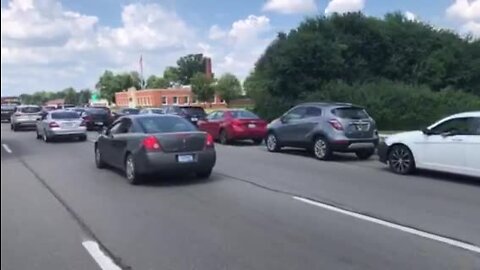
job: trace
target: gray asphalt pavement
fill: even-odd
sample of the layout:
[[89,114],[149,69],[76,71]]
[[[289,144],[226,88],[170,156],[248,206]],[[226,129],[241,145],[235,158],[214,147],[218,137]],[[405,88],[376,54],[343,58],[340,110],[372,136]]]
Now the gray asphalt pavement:
[[[101,269],[81,244],[86,239],[96,239],[121,267],[135,269],[422,269],[480,269],[480,254],[454,246],[293,200],[292,196],[301,196],[442,236],[480,246],[480,180],[423,172],[415,176],[399,177],[388,172],[376,160],[361,162],[349,156],[341,156],[332,162],[319,162],[299,151],[289,150],[285,153],[271,154],[262,147],[240,144],[233,146],[217,146],[218,161],[210,181],[201,181],[188,176],[152,178],[143,186],[129,186],[120,172],[96,169],[93,160],[93,146],[91,142],[61,142],[48,144],[35,140],[33,132],[12,132],[2,123],[2,143],[7,145],[11,153],[2,148],[1,207],[1,257],[2,269]],[[91,133],[88,138],[94,139],[97,134]]]

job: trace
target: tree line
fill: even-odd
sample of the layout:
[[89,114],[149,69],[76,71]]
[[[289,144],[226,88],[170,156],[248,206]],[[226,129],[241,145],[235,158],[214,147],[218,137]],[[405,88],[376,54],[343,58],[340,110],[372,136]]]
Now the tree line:
[[291,106],[304,101],[325,101],[352,102],[366,107],[382,129],[405,129],[421,127],[447,114],[471,110],[480,110],[480,40],[462,36],[447,30],[437,29],[427,23],[409,20],[399,13],[388,14],[383,18],[368,17],[360,13],[349,13],[342,15],[322,16],[306,19],[296,28],[287,33],[279,33],[256,63],[254,69],[244,82],[244,87],[248,95],[255,100],[257,113],[268,119],[276,118]]
[[22,94],[19,96],[20,100],[23,104],[29,104],[42,105],[51,100],[58,99],[64,99],[65,103],[66,104],[81,105],[88,104],[92,94],[92,90],[86,89],[80,90],[78,91],[71,87],[70,87],[60,91],[56,92],[52,91],[39,91],[32,94]]

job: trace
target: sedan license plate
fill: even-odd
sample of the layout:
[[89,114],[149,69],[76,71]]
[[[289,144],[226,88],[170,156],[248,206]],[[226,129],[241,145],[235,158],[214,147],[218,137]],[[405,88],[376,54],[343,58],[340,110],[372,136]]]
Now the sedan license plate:
[[256,128],[256,125],[254,124],[248,124],[248,128]]
[[189,163],[194,161],[193,155],[178,155],[178,162],[181,163]]
[[95,122],[95,125],[100,125],[100,126],[104,124],[101,122]]

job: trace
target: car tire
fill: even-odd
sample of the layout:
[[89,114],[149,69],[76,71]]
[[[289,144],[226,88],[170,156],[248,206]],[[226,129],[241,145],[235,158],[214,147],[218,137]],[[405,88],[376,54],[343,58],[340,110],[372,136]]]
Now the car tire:
[[313,153],[315,157],[316,158],[320,160],[327,160],[331,159],[332,153],[331,147],[326,139],[322,137],[317,137],[314,141],[312,149]]
[[133,155],[130,154],[129,153],[125,159],[125,174],[128,182],[132,185],[139,185],[141,182],[142,178],[140,174],[138,173]]
[[393,145],[388,152],[388,163],[390,168],[394,173],[404,175],[411,174],[415,169],[415,162],[413,154],[407,146],[399,144],[400,145]]
[[263,143],[263,139],[253,139],[253,143],[256,145],[261,145]]
[[42,137],[39,133],[37,128],[36,131],[36,139],[38,140],[42,138]]
[[212,173],[212,169],[210,168],[209,170],[201,171],[197,172],[196,175],[198,178],[202,179],[206,179],[210,177]]
[[373,149],[370,149],[366,150],[362,150],[355,152],[356,156],[361,160],[366,160],[370,158],[375,152],[375,150]]
[[274,132],[272,132],[267,135],[266,142],[267,150],[270,152],[277,152],[281,150],[281,147],[278,141],[278,139]]
[[18,131],[18,129],[17,125],[13,124],[12,125],[12,129],[14,132]]
[[94,152],[95,150],[95,164],[98,169],[102,169],[106,167],[105,161],[104,163],[100,150],[96,145]]
[[224,129],[222,129],[219,136],[219,142],[224,145],[230,144],[229,143],[229,141],[227,131]]

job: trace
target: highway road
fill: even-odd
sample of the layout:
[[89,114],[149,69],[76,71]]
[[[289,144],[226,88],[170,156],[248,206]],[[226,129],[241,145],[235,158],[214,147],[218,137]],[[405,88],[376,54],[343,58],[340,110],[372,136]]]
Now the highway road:
[[210,180],[198,180],[190,176],[165,176],[153,178],[141,186],[130,186],[119,171],[96,169],[93,158],[93,142],[97,133],[90,133],[87,142],[59,142],[47,144],[35,139],[34,132],[10,132],[8,124],[1,124],[1,270],[47,269],[176,269],[275,269],[480,269],[480,180],[450,175],[422,172],[412,176],[395,176],[375,159],[360,161],[349,155],[338,156],[332,162],[320,162],[297,150],[288,150],[283,153],[268,153],[264,147],[240,143],[230,146],[216,145],[218,161]]

